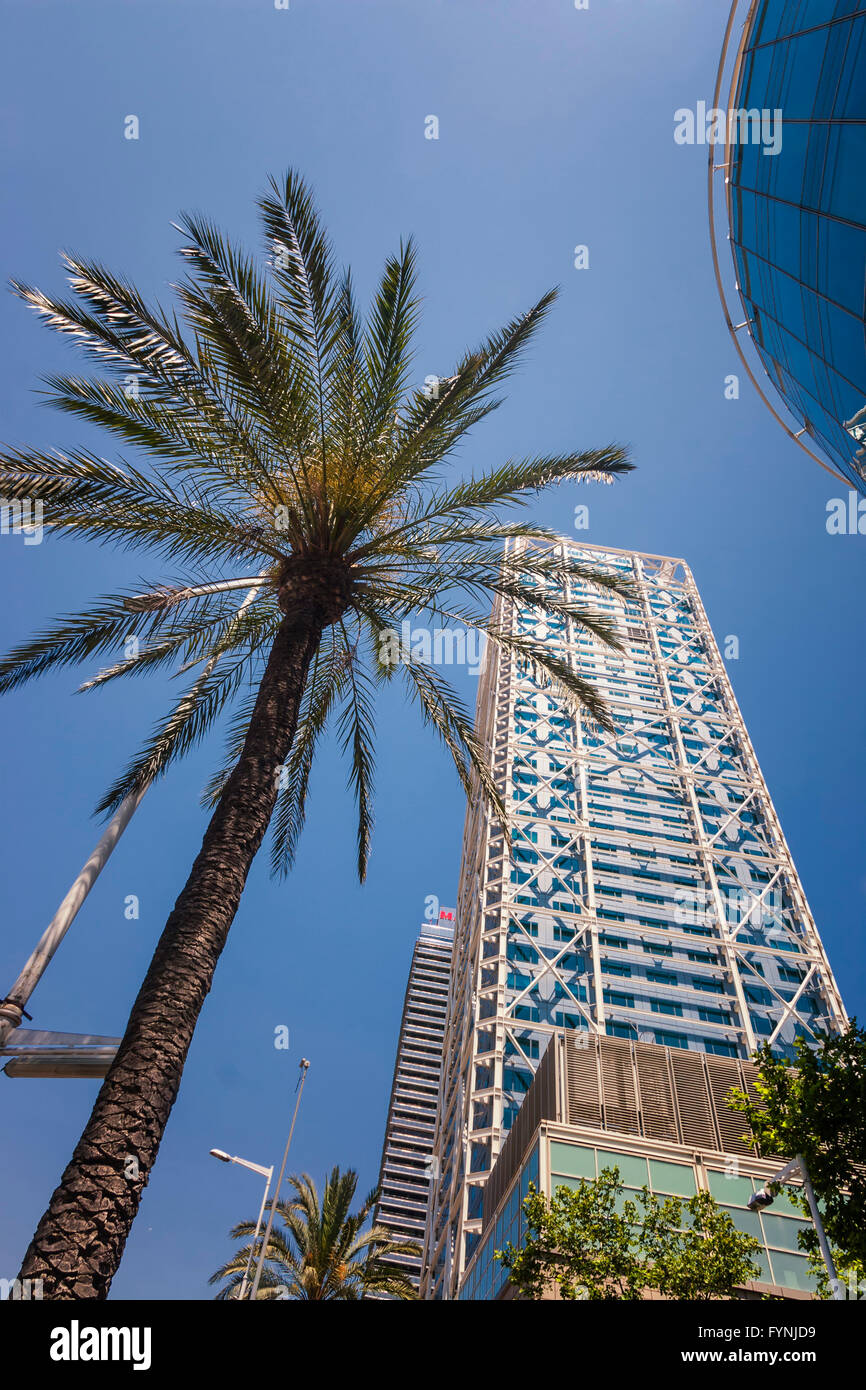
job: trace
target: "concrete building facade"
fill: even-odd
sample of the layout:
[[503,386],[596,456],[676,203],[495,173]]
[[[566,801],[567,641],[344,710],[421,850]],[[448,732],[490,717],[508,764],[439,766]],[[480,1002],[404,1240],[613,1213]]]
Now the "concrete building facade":
[[[436,922],[424,922],[414,947],[402,1014],[379,1178],[379,1195],[373,1221],[389,1229],[396,1239],[411,1240],[423,1247],[433,1168],[432,1161],[454,934],[453,909],[439,909]],[[406,1270],[418,1287],[421,1267],[421,1253],[393,1257],[392,1263]]]

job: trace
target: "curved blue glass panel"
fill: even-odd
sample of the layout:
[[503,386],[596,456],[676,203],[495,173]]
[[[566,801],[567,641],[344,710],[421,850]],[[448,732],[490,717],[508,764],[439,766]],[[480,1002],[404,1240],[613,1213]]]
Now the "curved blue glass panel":
[[[731,240],[738,285],[751,333],[768,375],[790,411],[836,469],[866,494],[866,135],[866,0],[759,0],[744,45],[738,88],[732,103],[739,114],[739,138],[730,165]],[[772,135],[771,120],[781,111],[781,140]],[[756,111],[765,117],[759,132]]]

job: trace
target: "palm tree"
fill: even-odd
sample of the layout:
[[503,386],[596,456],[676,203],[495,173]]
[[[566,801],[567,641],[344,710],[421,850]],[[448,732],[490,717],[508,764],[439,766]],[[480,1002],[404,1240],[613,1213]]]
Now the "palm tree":
[[434,666],[392,645],[401,621],[411,613],[484,631],[499,649],[524,662],[564,700],[609,727],[607,709],[592,686],[538,642],[488,614],[490,599],[521,601],[569,618],[616,647],[613,624],[562,597],[561,584],[587,576],[608,592],[625,593],[623,582],[557,556],[546,529],[499,515],[558,480],[610,480],[630,467],[621,448],[509,461],[482,476],[446,483],[440,473],[470,429],[500,404],[492,392],[510,371],[555,299],[552,291],[460,359],[450,377],[420,390],[410,386],[410,348],[418,308],[412,241],[389,259],[365,323],[358,314],[350,272],[338,273],[309,190],[292,170],[258,200],[267,251],[264,265],[232,245],[202,217],[182,218],[187,276],[174,288],[186,327],[100,265],[65,255],[72,295],[62,300],[13,281],[13,287],[50,327],[69,337],[104,370],[100,376],[49,376],[45,388],[53,406],[100,426],[141,455],[136,464],[110,462],[88,451],[0,450],[0,496],[41,499],[48,534],[66,532],[123,548],[152,550],[175,571],[68,616],[0,660],[0,691],[13,690],[42,673],[110,654],[111,663],[85,681],[85,690],[154,671],[202,668],[197,678],[106,793],[97,809],[106,813],[156,778],[203,737],[237,696],[228,731],[226,760],[205,794],[212,813],[198,857],[167,921],[90,1118],[25,1256],[21,1276],[42,1278],[45,1298],[105,1298],[158,1152],[195,1026],[255,856],[273,816],[273,868],[285,874],[297,849],[315,747],[329,722],[346,754],[358,812],[357,872],[365,875],[372,822],[375,691],[398,678],[446,745],[465,789],[486,797],[504,819],[504,806],[464,704]]
[[[357,1300],[372,1294],[384,1294],[404,1301],[418,1297],[407,1273],[391,1262],[394,1256],[420,1254],[420,1247],[413,1241],[395,1240],[388,1229],[377,1224],[363,1230],[379,1194],[371,1191],[356,1214],[349,1213],[359,1179],[354,1169],[343,1173],[336,1166],[327,1177],[321,1203],[313,1180],[308,1174],[288,1178],[297,1195],[289,1201],[280,1201],[277,1206],[285,1231],[272,1227],[258,1298],[307,1300]],[[220,1299],[237,1298],[251,1251],[248,1243],[208,1280],[212,1284],[229,1280],[216,1296]],[[255,1233],[255,1223],[242,1222],[231,1231],[231,1239],[250,1237]],[[258,1259],[260,1247],[253,1253]]]

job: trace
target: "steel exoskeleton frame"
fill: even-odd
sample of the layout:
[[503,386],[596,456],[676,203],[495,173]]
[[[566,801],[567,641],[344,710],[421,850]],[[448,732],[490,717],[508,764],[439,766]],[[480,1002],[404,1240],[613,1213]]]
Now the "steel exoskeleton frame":
[[[549,1037],[561,1028],[581,1028],[727,1055],[749,1056],[761,1040],[792,1056],[794,1039],[845,1026],[845,1012],[693,577],[684,561],[563,541],[563,553],[626,572],[636,590],[637,602],[608,606],[627,650],[613,655],[570,622],[538,629],[603,690],[615,715],[616,737],[603,733],[537,686],[511,656],[490,649],[478,694],[476,724],[513,820],[509,843],[478,797],[472,797],[466,820],[436,1145],[439,1175],[426,1237],[423,1297],[454,1297],[465,1262],[467,1241],[480,1229],[480,1192]],[[516,632],[537,625],[537,612],[501,598],[496,617]],[[585,601],[591,591],[571,582],[571,597]]]

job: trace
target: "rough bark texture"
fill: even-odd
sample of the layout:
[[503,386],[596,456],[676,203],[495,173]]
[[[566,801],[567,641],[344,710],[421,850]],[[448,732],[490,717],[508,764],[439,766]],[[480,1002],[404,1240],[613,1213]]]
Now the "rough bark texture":
[[341,576],[315,574],[297,563],[283,575],[279,603],[286,614],[272,648],[242,753],[215,810],[191,872],[164,929],[133,1008],[118,1053],[104,1081],[83,1134],[27,1250],[19,1277],[42,1279],[45,1299],[105,1299],[149,1177],[177,1093],[193,1032],[240,900],[247,875],[269,824],[278,791],[278,770],[291,746],[309,664],[324,628],[346,609],[347,588]]

